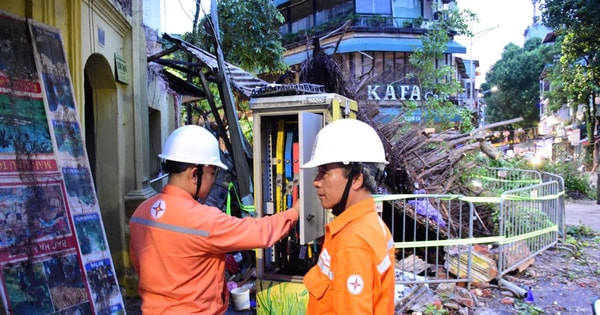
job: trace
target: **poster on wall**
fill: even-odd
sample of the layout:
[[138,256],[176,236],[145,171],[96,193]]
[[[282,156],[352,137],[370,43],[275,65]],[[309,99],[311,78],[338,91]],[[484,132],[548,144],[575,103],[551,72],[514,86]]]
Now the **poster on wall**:
[[6,314],[126,314],[110,253],[85,149],[69,72],[60,32],[54,28],[5,13],[0,12],[0,294]]

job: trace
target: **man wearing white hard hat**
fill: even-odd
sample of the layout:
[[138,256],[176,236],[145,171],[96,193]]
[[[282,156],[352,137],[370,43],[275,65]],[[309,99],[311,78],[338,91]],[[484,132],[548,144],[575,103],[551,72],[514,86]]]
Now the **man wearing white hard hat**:
[[394,244],[391,232],[377,213],[372,195],[376,190],[378,182],[383,176],[383,169],[387,163],[382,142],[375,130],[366,123],[351,119],[333,121],[318,132],[310,161],[304,164],[302,168],[318,167],[318,171],[313,183],[322,206],[326,209],[331,209],[336,218],[327,225],[323,245],[316,265],[304,276],[304,283],[309,292],[307,314],[394,314]]
[[163,171],[169,174],[168,183],[159,194],[145,201],[137,208],[129,222],[131,239],[130,244],[130,253],[133,265],[139,276],[138,292],[142,300],[142,313],[148,314],[226,314],[230,300],[225,277],[225,253],[268,247],[287,235],[298,219],[299,204],[286,211],[258,219],[247,217],[242,219],[226,215],[220,209],[201,204],[197,200],[206,196],[214,182],[217,168],[228,168],[221,162],[218,141],[208,130],[196,125],[188,125],[177,129],[170,134],[159,157],[163,159]]

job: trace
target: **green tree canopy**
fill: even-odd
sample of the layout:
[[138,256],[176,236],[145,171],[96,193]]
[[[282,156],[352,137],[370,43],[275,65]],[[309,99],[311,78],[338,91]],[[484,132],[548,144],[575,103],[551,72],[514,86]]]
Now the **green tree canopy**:
[[447,128],[455,125],[462,130],[469,130],[473,128],[471,114],[464,108],[458,107],[450,100],[449,96],[456,95],[462,90],[461,82],[454,78],[455,70],[450,64],[439,62],[444,59],[449,39],[453,36],[460,35],[470,35],[469,22],[477,20],[476,14],[469,10],[460,10],[455,7],[434,6],[434,10],[440,13],[443,18],[431,21],[427,32],[421,36],[423,45],[415,50],[409,57],[409,61],[412,67],[411,71],[407,74],[407,78],[415,78],[422,91],[429,91],[441,97],[428,98],[419,103],[413,100],[408,100],[403,104],[409,111],[420,110],[426,111],[424,125],[440,125]]
[[598,34],[600,27],[600,1],[584,0],[546,0],[539,3],[542,16],[542,21],[555,32],[561,45],[561,52],[559,61],[555,65],[551,74],[552,83],[552,92],[549,96],[551,108],[558,108],[564,104],[568,104],[573,107],[580,105],[585,105],[585,118],[588,134],[593,134],[595,119],[596,115],[594,106],[589,106],[591,100],[600,93],[600,38]]
[[522,117],[523,121],[518,125],[529,128],[536,126],[539,120],[539,78],[546,64],[552,62],[556,51],[553,44],[546,45],[541,43],[541,39],[534,38],[527,41],[523,48],[511,43],[505,46],[500,60],[495,63],[486,75],[487,86],[496,86],[499,90],[485,95],[485,101],[487,105],[486,114],[488,122],[497,122]]
[[[281,73],[288,69],[283,60],[283,54],[285,50],[281,43],[281,37],[279,29],[285,19],[270,0],[263,0],[244,1],[240,0],[219,0],[217,8],[220,32],[221,46],[225,60],[255,74],[270,73]],[[185,39],[210,52],[215,53],[214,38],[210,13],[200,18],[197,28],[191,33],[186,34]]]
[[552,73],[553,93],[550,101],[553,108],[557,108],[563,104],[568,103],[575,106],[579,104],[587,104],[591,95],[598,94],[598,88],[600,84],[600,40],[598,36],[600,29],[600,21],[598,17],[600,13],[600,2],[596,1],[568,0],[550,0],[540,3],[542,13],[542,19],[546,25],[553,29],[561,44],[561,56]]
[[600,1],[582,0],[547,0],[540,3],[543,22],[555,32],[559,36],[563,36],[561,61],[572,64],[582,60],[584,65],[587,69],[588,75],[592,77],[596,86],[600,86],[600,38],[597,33],[600,29]]

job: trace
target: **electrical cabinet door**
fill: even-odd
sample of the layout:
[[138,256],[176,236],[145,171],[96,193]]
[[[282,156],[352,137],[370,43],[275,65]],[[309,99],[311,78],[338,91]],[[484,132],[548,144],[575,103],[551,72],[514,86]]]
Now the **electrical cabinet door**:
[[[324,226],[326,223],[326,212],[322,207],[312,183],[317,173],[317,168],[301,169],[299,178],[300,196],[301,207],[300,210],[300,244],[306,244],[324,235]],[[299,127],[299,141],[300,145],[299,162],[301,166],[310,160],[311,155],[315,142],[317,133],[323,128],[324,120],[322,115],[306,112],[300,112],[298,117]]]

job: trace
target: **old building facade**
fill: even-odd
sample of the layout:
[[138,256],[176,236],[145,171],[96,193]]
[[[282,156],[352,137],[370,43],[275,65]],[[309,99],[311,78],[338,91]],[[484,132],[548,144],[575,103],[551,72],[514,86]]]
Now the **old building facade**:
[[0,1],[0,11],[44,24],[59,30],[61,34],[72,83],[72,88],[97,197],[110,250],[119,281],[123,285],[130,270],[127,229],[128,217],[139,203],[157,192],[149,183],[157,176],[159,164],[157,155],[166,136],[177,125],[176,110],[182,99],[170,90],[157,73],[148,70],[146,56],[161,47],[155,47],[158,25],[145,25],[145,21],[154,22],[152,8],[160,8],[159,1],[118,0],[73,1],[69,0],[34,0],[30,1]]
[[[457,5],[453,1],[441,0],[432,1],[364,0],[351,1],[341,0],[323,2],[288,0],[274,1],[287,21],[280,29],[286,49],[285,62],[299,71],[301,64],[312,55],[312,43],[306,41],[307,34],[316,34],[319,38],[321,48],[328,54],[332,54],[346,76],[345,80],[358,90],[355,97],[359,102],[374,101],[386,106],[394,106],[407,99],[422,100],[430,95],[431,91],[421,91],[415,78],[408,75],[412,70],[409,60],[411,54],[424,46],[421,37],[425,34],[433,21],[443,19],[441,10],[445,7]],[[454,55],[466,53],[466,48],[452,39],[454,35],[450,34],[446,50],[442,58],[436,60],[436,66],[451,65],[456,71],[453,79],[463,83],[466,93],[454,96],[455,104],[463,106],[469,106],[464,102],[469,99],[469,73],[476,73],[467,69],[471,65],[477,66],[478,62],[470,62]],[[349,21],[341,28],[332,32],[330,25],[340,24],[345,21]],[[368,76],[370,84],[358,88]]]

